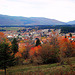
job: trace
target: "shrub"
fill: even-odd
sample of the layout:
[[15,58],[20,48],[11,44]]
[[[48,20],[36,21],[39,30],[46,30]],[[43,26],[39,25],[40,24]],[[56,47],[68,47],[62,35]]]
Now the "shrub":
[[59,53],[57,49],[56,50],[52,48],[54,47],[49,45],[50,44],[45,44],[45,46],[44,44],[40,50],[39,49],[39,54],[37,54],[41,57],[44,64],[50,63],[54,63],[59,61]]

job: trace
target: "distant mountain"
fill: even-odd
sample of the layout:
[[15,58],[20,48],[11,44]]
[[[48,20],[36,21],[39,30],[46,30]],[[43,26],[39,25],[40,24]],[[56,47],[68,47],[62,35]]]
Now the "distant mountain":
[[28,17],[14,16],[0,15],[0,25],[20,25],[18,26],[23,25],[65,25],[66,23],[53,19],[50,19],[42,17],[29,17],[28,19]]
[[66,23],[68,24],[75,24],[75,20],[74,21],[70,21]]

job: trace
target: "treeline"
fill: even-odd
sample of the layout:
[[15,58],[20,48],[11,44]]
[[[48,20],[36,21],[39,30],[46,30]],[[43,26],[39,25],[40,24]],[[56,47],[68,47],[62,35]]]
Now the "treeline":
[[21,25],[22,26],[13,25],[9,26],[11,25],[3,26],[5,25],[1,26],[0,27],[21,27],[30,28],[28,27],[32,28],[39,27],[48,29],[46,28],[50,27],[55,28],[67,27],[68,26],[68,27],[75,26],[75,25]]
[[[62,33],[75,32],[75,25],[36,25],[32,26],[23,26],[26,28],[30,28],[28,30],[30,31],[34,29],[34,30],[47,29],[56,29],[54,30],[59,29],[61,29],[61,33]],[[23,31],[24,32],[27,30],[25,29],[21,30],[17,30],[19,31]]]
[[5,31],[7,30],[1,29],[0,28],[0,33],[1,31]]
[[[69,33],[69,32],[75,32],[75,25],[72,26],[72,25],[36,25],[36,26],[27,26],[27,27],[30,27],[30,29],[28,29],[29,31],[34,29],[34,30],[40,30],[40,29],[55,29],[56,30],[56,29],[61,29],[61,33]],[[24,31],[25,33],[26,29],[21,30],[21,31]],[[19,31],[20,31],[20,30]]]
[[[30,28],[28,30],[31,30],[36,29],[34,30],[39,29],[37,30],[44,29],[61,29],[61,33],[62,33],[75,32],[75,25],[33,25],[29,26],[0,26],[1,27],[21,27]],[[22,29],[24,30],[19,30],[17,31],[21,31],[25,32],[26,30],[27,29]],[[7,30],[1,29],[0,30],[1,31],[5,31]]]
[[75,30],[75,26],[71,27],[67,27],[69,26],[65,27],[61,27],[61,33],[68,33],[73,32],[74,34]]
[[41,26],[37,25],[38,27],[38,29],[61,29],[61,27],[71,27],[73,25],[39,25]]

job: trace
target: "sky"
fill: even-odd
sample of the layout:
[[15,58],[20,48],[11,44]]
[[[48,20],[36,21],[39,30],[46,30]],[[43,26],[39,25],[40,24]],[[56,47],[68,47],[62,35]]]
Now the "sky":
[[0,0],[0,14],[13,16],[17,16],[30,17],[43,17],[47,18],[54,19],[64,22],[66,22],[70,21],[75,20],[75,0]]

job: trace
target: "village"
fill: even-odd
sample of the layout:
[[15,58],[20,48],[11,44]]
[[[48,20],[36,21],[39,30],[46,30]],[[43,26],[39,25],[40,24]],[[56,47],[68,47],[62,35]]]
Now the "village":
[[[5,31],[4,33],[5,35],[10,41],[14,38],[16,38],[18,42],[18,45],[24,45],[25,46],[30,45],[35,46],[37,38],[40,40],[41,44],[45,44],[45,43],[49,42],[52,36],[65,37],[66,35],[68,39],[75,42],[75,33],[71,33],[72,35],[70,38],[70,33],[64,34],[66,33],[61,33],[61,29],[55,29],[57,30],[53,29],[43,29],[37,30],[39,29],[24,28],[19,28],[18,32],[17,30],[15,30]],[[23,32],[23,30],[24,30],[24,31]],[[53,35],[53,33],[54,33],[54,34]]]

